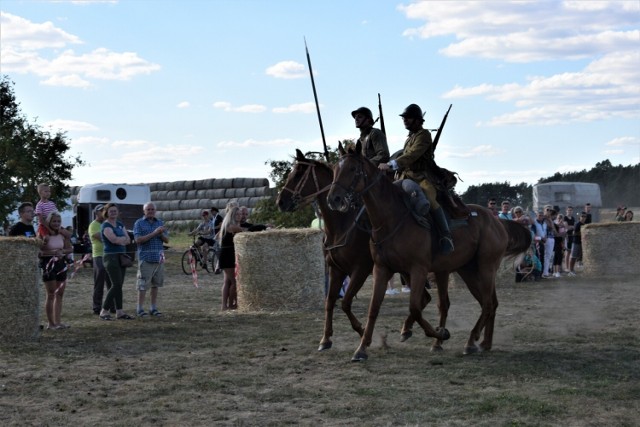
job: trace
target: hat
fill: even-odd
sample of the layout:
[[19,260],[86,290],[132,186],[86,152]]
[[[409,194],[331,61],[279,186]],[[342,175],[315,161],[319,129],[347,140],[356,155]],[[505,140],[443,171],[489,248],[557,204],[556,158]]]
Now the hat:
[[104,209],[104,205],[102,204],[98,204],[100,205],[95,206],[94,211],[93,209],[94,214],[100,212],[98,211],[102,211]]
[[373,121],[373,117],[372,113],[370,109],[365,107],[361,107],[351,112],[352,118],[353,116],[354,119],[357,114],[361,114],[366,117]]

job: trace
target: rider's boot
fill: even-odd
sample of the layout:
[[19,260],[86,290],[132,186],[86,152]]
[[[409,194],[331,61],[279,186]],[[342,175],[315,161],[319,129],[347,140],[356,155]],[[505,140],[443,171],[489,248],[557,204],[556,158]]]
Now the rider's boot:
[[444,212],[441,206],[431,212],[431,214],[434,220],[440,236],[440,250],[443,255],[446,255],[454,251],[454,246],[452,236],[448,226]]

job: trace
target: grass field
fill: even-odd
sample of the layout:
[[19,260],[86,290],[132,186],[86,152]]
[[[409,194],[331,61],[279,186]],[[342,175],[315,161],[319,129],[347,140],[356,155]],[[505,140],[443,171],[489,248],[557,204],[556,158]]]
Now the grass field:
[[[322,332],[323,312],[267,313],[220,312],[221,275],[201,274],[198,289],[179,267],[179,256],[190,240],[174,240],[167,256],[167,279],[160,296],[160,307],[166,317],[109,322],[100,321],[91,311],[91,269],[81,269],[66,288],[63,321],[72,325],[68,330],[44,331],[38,341],[26,343],[3,343],[0,352],[0,423],[4,426],[122,425],[165,426],[230,425],[293,425],[548,426],[640,426],[640,341],[637,278],[590,280],[567,278],[501,286],[493,351],[473,356],[462,356],[463,347],[480,309],[465,288],[455,287],[450,290],[452,304],[448,325],[452,337],[441,354],[429,353],[430,342],[416,329],[412,339],[401,344],[398,331],[407,312],[408,295],[402,294],[385,298],[367,362],[358,364],[349,361],[359,341],[342,312],[337,310],[333,349],[321,353],[316,350]],[[135,305],[134,270],[129,270],[125,285],[125,310],[133,314]],[[363,320],[371,290],[367,284],[353,306],[357,315]],[[431,323],[437,319],[436,305],[432,302],[424,312]]]

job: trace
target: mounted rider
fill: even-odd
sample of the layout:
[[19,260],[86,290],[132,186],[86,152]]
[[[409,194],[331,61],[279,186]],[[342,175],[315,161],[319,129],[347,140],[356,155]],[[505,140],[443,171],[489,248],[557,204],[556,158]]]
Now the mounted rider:
[[423,128],[424,119],[422,109],[417,104],[409,104],[401,114],[405,128],[410,131],[401,154],[397,158],[378,165],[379,169],[385,171],[391,169],[399,172],[398,179],[410,179],[418,183],[425,194],[430,204],[430,212],[440,235],[440,247],[441,253],[446,255],[454,250],[453,240],[442,208],[436,199],[437,191],[435,184],[439,182],[437,175],[440,170],[434,162],[434,147],[430,132]]
[[374,121],[372,113],[370,109],[366,107],[361,107],[351,112],[351,114],[355,121],[355,125],[360,131],[360,136],[358,140],[362,146],[362,155],[369,159],[377,166],[381,163],[385,163],[389,161],[390,155],[386,138],[384,132],[379,129],[373,127]]

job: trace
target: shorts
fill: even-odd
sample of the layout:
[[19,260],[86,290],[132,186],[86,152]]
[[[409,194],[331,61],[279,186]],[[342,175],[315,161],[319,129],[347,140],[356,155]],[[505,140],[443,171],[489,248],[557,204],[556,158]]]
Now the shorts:
[[215,244],[215,240],[210,238],[206,238],[199,236],[201,237],[198,237],[197,241],[200,242],[208,244],[210,247],[214,245]]
[[573,245],[573,236],[568,236],[567,238],[566,247],[567,245],[567,250],[571,250],[571,249]]
[[50,261],[54,258],[50,256],[40,258],[40,266],[43,272],[42,277],[43,282],[52,282],[50,281],[62,282],[66,281],[67,277],[67,264],[64,258],[59,258],[54,262]]
[[574,243],[571,250],[571,258],[578,259],[582,258],[582,251],[581,244],[579,243]]
[[160,263],[154,263],[143,261],[139,261],[136,284],[136,290],[141,291],[146,291],[149,287],[154,288],[158,288],[163,286],[164,278],[164,264]]

